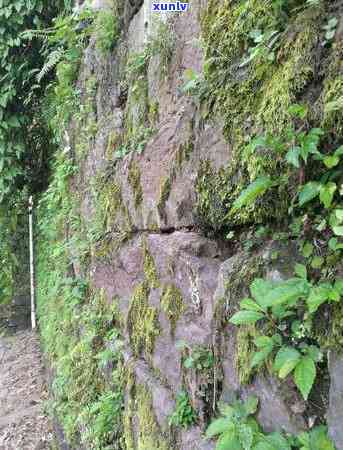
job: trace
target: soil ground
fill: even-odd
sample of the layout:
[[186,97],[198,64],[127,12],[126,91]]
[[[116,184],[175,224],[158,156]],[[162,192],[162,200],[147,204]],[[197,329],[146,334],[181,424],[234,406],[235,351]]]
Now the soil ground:
[[0,450],[49,450],[53,448],[53,436],[52,427],[44,410],[48,396],[44,378],[44,371],[38,337],[31,331],[25,330],[10,336],[0,337]]

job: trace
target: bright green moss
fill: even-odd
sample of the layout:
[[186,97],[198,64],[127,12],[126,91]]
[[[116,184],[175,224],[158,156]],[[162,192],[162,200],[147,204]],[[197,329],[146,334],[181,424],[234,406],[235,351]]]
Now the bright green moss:
[[160,184],[160,193],[157,208],[161,217],[165,218],[165,207],[170,195],[171,189],[171,181],[170,177],[163,177]]
[[[282,157],[276,157],[274,153],[261,149],[249,154],[244,151],[247,143],[254,137],[265,132],[273,134],[283,132],[290,119],[288,108],[311,82],[316,68],[316,51],[321,23],[321,9],[311,8],[285,16],[280,16],[267,0],[242,0],[235,2],[226,0],[221,3],[211,0],[203,19],[203,37],[205,44],[206,60],[204,74],[203,100],[209,105],[210,113],[224,118],[224,134],[230,143],[232,154],[229,168],[218,173],[207,167],[200,169],[197,186],[198,198],[198,214],[202,223],[216,230],[228,225],[261,222],[271,218],[280,218],[286,215],[290,197],[287,186],[271,190],[258,202],[233,214],[229,213],[233,202],[247,185],[258,176],[269,174],[273,179],[283,174],[289,178],[289,169]],[[248,47],[252,45],[248,38],[250,31],[258,29],[280,31],[280,47],[276,53],[274,62],[270,62],[262,56],[258,56],[248,64],[242,64],[247,54]]]
[[127,391],[128,395],[124,420],[125,440],[126,450],[168,450],[172,447],[169,446],[170,438],[168,434],[163,433],[158,424],[154,412],[152,395],[147,385],[137,384],[131,372],[127,383]]
[[333,349],[339,352],[343,351],[342,350],[343,342],[343,336],[342,332],[343,328],[343,306],[342,301],[332,307],[330,314],[330,320],[328,325],[327,316],[323,315],[321,317],[317,317],[317,320],[314,327],[315,335],[318,340],[322,349]]
[[92,227],[92,231],[95,235],[95,239],[97,240],[106,233],[112,232],[116,230],[128,233],[132,230],[131,218],[127,207],[124,203],[122,198],[121,187],[111,178],[101,174],[95,179],[94,188],[94,199],[96,208],[95,219]]
[[123,416],[124,438],[125,446],[125,450],[135,450],[135,441],[133,431],[133,421],[135,414],[135,379],[131,365],[130,364],[126,367],[125,374],[126,397],[126,401],[125,410]]
[[139,425],[138,443],[137,450],[169,450],[168,437],[164,437],[158,425],[154,414],[154,410],[152,398],[152,395],[147,386],[140,384],[136,386],[136,402],[137,414]]
[[240,383],[245,384],[249,382],[252,374],[251,363],[252,356],[255,350],[255,347],[253,342],[256,335],[255,327],[253,326],[243,326],[239,327],[236,338],[235,356],[235,360],[234,360]]
[[150,252],[149,251],[148,244],[146,239],[144,239],[142,244],[143,248],[144,266],[144,273],[150,287],[153,288],[157,288],[161,285],[160,284],[158,277],[156,266],[153,258]]
[[[215,307],[215,317],[218,329],[226,326],[229,318],[233,313],[237,311],[240,300],[249,295],[248,288],[254,279],[263,276],[263,270],[264,264],[261,256],[242,255],[234,261],[228,277],[225,282],[225,294],[223,298],[218,301]],[[235,358],[235,364],[238,374],[240,382],[245,383],[249,381],[251,374],[250,364],[253,348],[253,339],[255,335],[255,331],[254,327],[240,327],[236,335]]]
[[148,282],[144,281],[135,288],[131,300],[128,314],[127,325],[130,337],[130,343],[132,350],[136,357],[139,357],[143,352],[148,357],[153,353],[155,341],[160,332],[158,317],[158,310],[154,307],[150,306],[149,301],[150,288]]
[[164,287],[161,299],[161,306],[171,324],[171,332],[173,336],[175,333],[176,325],[184,310],[184,305],[182,296],[180,290],[174,285],[169,285]]
[[143,192],[141,184],[141,176],[139,167],[136,162],[131,162],[129,169],[128,179],[133,192],[134,198],[135,207],[137,208],[141,205],[143,198]]
[[102,225],[105,232],[111,231],[117,215],[122,205],[122,201],[121,190],[118,184],[112,182],[108,182],[103,184],[99,189],[99,202],[97,210],[97,214],[102,218]]
[[343,46],[342,42],[337,42],[331,56],[331,62],[328,69],[324,83],[324,89],[321,101],[322,101],[324,106],[322,126],[330,132],[334,132],[339,137],[341,137],[343,132],[343,62],[342,64],[343,57]]

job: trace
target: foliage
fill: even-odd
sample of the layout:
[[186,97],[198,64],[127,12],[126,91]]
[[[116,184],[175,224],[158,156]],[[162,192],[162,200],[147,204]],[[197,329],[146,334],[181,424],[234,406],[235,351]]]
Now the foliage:
[[195,424],[197,420],[196,414],[190,402],[189,396],[186,391],[180,391],[177,396],[176,403],[176,407],[174,413],[170,416],[169,423],[170,424],[178,427],[187,428]]
[[169,64],[171,60],[173,53],[175,49],[175,38],[174,33],[171,27],[170,23],[159,20],[158,22],[154,24],[153,34],[149,39],[147,46],[147,51],[151,57],[159,57],[159,64],[160,78],[162,79],[166,77],[168,73]]
[[57,0],[52,1],[46,6],[42,0],[18,0],[14,2],[7,0],[3,0],[0,5],[1,28],[0,43],[0,92],[0,116],[1,122],[0,145],[0,202],[10,201],[25,184],[29,184],[32,191],[41,186],[37,179],[44,179],[42,173],[46,169],[45,162],[48,147],[47,142],[49,137],[47,132],[42,125],[42,121],[37,119],[40,114],[40,106],[45,86],[41,86],[32,94],[32,85],[35,85],[35,76],[43,60],[40,46],[34,45],[28,46],[22,34],[25,29],[34,27],[40,29],[50,24],[53,17],[65,7],[64,2]]
[[236,325],[243,325],[261,323],[261,335],[255,339],[255,345],[257,349],[252,358],[251,363],[251,368],[258,368],[271,358],[274,362],[273,369],[282,380],[292,373],[294,381],[305,399],[307,399],[316,377],[316,363],[322,360],[322,354],[317,346],[308,344],[308,337],[312,327],[313,315],[324,302],[339,302],[343,293],[343,281],[337,281],[333,284],[325,282],[315,285],[307,281],[307,271],[305,265],[297,264],[295,270],[298,277],[289,279],[285,281],[273,282],[261,279],[255,279],[250,288],[253,299],[249,298],[243,299],[240,304],[240,310],[231,317],[230,322]]
[[183,341],[179,341],[177,345],[181,350],[185,352],[185,356],[183,359],[183,366],[187,369],[195,369],[199,371],[205,371],[211,369],[214,365],[214,356],[212,351],[206,348],[199,346],[194,347],[196,348],[191,348],[187,343]]
[[271,187],[273,183],[269,177],[265,176],[266,177],[259,177],[244,190],[233,204],[232,212],[241,208],[244,206],[248,206],[253,203],[257,198],[257,197],[261,196]]
[[213,421],[207,429],[206,436],[209,439],[216,437],[218,440],[216,446],[216,450],[289,450],[293,449],[310,450],[318,449],[335,450],[327,435],[327,431],[326,427],[322,426],[317,427],[307,433],[303,433],[296,437],[289,436],[276,432],[267,434],[263,432],[254,417],[256,413],[258,405],[258,399],[255,397],[249,397],[243,403],[237,400],[231,405],[221,405],[220,410],[221,416]]
[[[306,119],[308,111],[304,105],[294,104],[289,108],[289,112],[295,121],[288,126],[283,134],[279,136],[269,135],[257,137],[251,141],[244,151],[246,157],[252,157],[259,148],[268,149],[273,152],[275,158],[284,160],[285,163],[299,171],[298,191],[288,211],[292,212],[295,206],[302,208],[310,202],[318,198],[325,209],[332,211],[329,223],[334,234],[339,235],[341,222],[340,215],[335,212],[339,210],[339,203],[335,201],[339,195],[338,183],[341,179],[341,175],[338,169],[343,153],[343,147],[340,146],[329,153],[322,153],[319,149],[320,139],[324,133],[321,128],[312,128],[306,131],[307,124]],[[258,197],[264,194],[273,187],[288,184],[288,178],[282,174],[278,179],[272,179],[267,175],[261,175],[241,192],[240,196],[236,199],[230,212],[230,214],[254,203]],[[313,175],[318,177],[304,184],[306,171],[313,167],[316,161],[320,161],[321,165],[315,171]],[[299,200],[295,204],[295,198]]]
[[269,30],[263,33],[261,30],[257,29],[258,30],[252,30],[249,34],[249,38],[254,42],[254,46],[249,47],[247,56],[242,62],[239,67],[241,68],[248,64],[256,58],[260,58],[265,59],[268,61],[275,61],[275,52],[278,40],[280,39],[280,33],[276,30]]
[[[95,290],[85,275],[75,276],[68,271],[70,251],[77,252],[78,261],[84,268],[89,247],[82,237],[80,223],[75,204],[71,197],[69,183],[75,169],[66,151],[61,151],[57,157],[54,166],[54,176],[39,205],[39,257],[37,270],[38,278],[38,310],[43,344],[55,375],[53,386],[53,409],[62,424],[69,442],[75,443],[82,428],[82,444],[91,450],[104,450],[110,448],[121,450],[122,446],[123,370],[121,351],[122,344],[119,330],[120,322],[115,302],[109,303],[104,292]],[[61,232],[66,225],[73,232],[70,237]]]
[[104,10],[100,10],[97,15],[95,21],[96,46],[100,51],[103,55],[108,54],[114,47],[118,40],[120,32],[119,27],[119,21],[117,15],[112,11]]
[[325,30],[325,38],[323,44],[324,45],[326,45],[330,43],[333,39],[336,33],[336,29],[338,22],[337,18],[336,17],[332,17],[334,18],[329,19],[326,25],[323,26],[323,30]]

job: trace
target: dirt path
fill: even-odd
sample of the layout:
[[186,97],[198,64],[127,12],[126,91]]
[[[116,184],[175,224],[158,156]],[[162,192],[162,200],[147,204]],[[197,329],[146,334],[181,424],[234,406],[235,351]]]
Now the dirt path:
[[0,338],[0,450],[51,450],[52,433],[48,418],[44,412],[44,401],[48,398],[44,380],[43,368],[38,340],[37,336],[29,331],[22,331],[10,337]]

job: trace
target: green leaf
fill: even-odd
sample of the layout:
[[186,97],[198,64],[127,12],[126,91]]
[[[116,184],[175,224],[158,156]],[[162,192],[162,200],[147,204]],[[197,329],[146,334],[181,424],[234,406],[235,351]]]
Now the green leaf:
[[330,207],[335,193],[337,189],[337,187],[336,183],[330,182],[320,187],[320,200],[322,204],[323,204],[325,208],[329,208]]
[[269,307],[285,304],[296,300],[307,293],[308,289],[308,284],[305,280],[298,278],[293,278],[295,279],[290,279],[277,285],[272,289],[268,291],[263,300],[264,306]]
[[335,209],[335,213],[336,217],[340,223],[343,222],[343,209]]
[[338,165],[340,158],[336,155],[330,155],[332,156],[327,156],[323,158],[323,161],[326,167],[330,169]]
[[238,433],[239,441],[242,446],[244,450],[251,450],[253,442],[253,438],[254,438],[252,429],[247,425],[243,423],[242,423],[238,425]]
[[273,346],[273,344],[274,342],[272,338],[268,336],[260,336],[254,340],[254,344],[259,348]]
[[307,400],[309,394],[312,388],[314,381],[316,377],[316,367],[314,361],[308,356],[303,356],[300,361],[297,365],[294,372],[294,381],[301,393],[304,399]]
[[291,450],[291,448],[285,437],[280,434],[281,433],[275,432],[270,434],[265,438],[268,443],[274,446],[275,449],[280,450]]
[[239,441],[238,437],[236,433],[232,431],[231,431],[222,435],[219,439],[216,446],[216,450],[242,450],[242,447]]
[[[342,156],[343,154],[343,145],[341,145],[341,146],[337,148],[334,154],[336,155],[334,156]],[[341,109],[343,109],[343,97],[340,98],[341,102]]]
[[289,114],[293,117],[297,117],[301,119],[305,119],[305,116],[306,118],[308,112],[308,108],[304,105],[296,104],[292,104],[288,109]]
[[265,317],[264,314],[256,311],[247,311],[243,310],[245,311],[240,311],[233,315],[229,321],[231,323],[235,325],[239,325],[252,324]]
[[323,258],[319,256],[314,256],[311,262],[311,267],[315,269],[318,269],[323,266],[324,260]]
[[230,420],[231,419],[225,418],[219,418],[215,420],[209,425],[209,426],[206,431],[206,438],[209,439],[213,438],[213,437],[228,431]]
[[300,163],[299,159],[300,155],[300,151],[299,147],[293,147],[287,152],[286,157],[286,161],[290,164],[298,168],[300,167]]
[[317,182],[309,182],[300,190],[299,195],[299,205],[302,206],[313,199],[318,196],[320,190],[321,184]]
[[343,226],[334,226],[332,229],[335,235],[338,236],[343,236]]
[[246,413],[247,416],[254,414],[257,410],[258,405],[259,401],[257,397],[255,396],[250,396],[245,400],[244,405],[244,406]]
[[194,359],[191,357],[187,357],[189,358],[186,358],[183,364],[186,369],[189,369],[193,367],[194,365]]
[[323,356],[323,354],[318,347],[313,345],[309,345],[306,349],[306,353],[312,360],[316,362],[320,362],[322,360]]
[[261,306],[259,305],[251,299],[247,298],[244,298],[240,303],[240,308],[243,309],[248,310],[257,311],[261,312],[262,310]]
[[334,446],[328,437],[327,432],[327,427],[323,425],[322,425],[315,428],[310,432],[310,436],[309,443],[310,450],[335,450]]
[[235,211],[242,208],[244,206],[248,206],[252,204],[258,197],[263,195],[273,184],[270,177],[265,176],[257,179],[253,182],[245,189],[242,192],[235,202],[234,202],[232,210]]
[[307,258],[311,256],[313,252],[314,248],[314,247],[311,243],[307,242],[306,242],[304,246],[303,245],[302,253],[305,258]]
[[297,350],[292,347],[282,347],[277,354],[275,358],[274,365],[274,369],[278,372],[278,376],[282,379],[286,377],[290,373],[291,373],[298,363],[302,355]]
[[337,238],[331,238],[328,243],[329,248],[334,251],[343,249],[343,243],[339,243]]
[[340,295],[343,295],[343,279],[336,279],[335,284],[334,288],[338,291]]
[[254,353],[254,354],[251,360],[250,366],[251,368],[260,367],[267,359],[271,353],[273,349],[273,343],[268,347],[264,347],[259,351]]
[[295,265],[295,274],[299,276],[300,278],[307,279],[307,269],[305,265],[296,263],[298,264]]
[[316,312],[320,305],[324,303],[328,300],[330,292],[330,289],[324,286],[324,287],[319,286],[311,289],[309,296],[306,301],[308,306],[309,312],[312,313]]
[[270,281],[258,278],[255,278],[253,282],[250,287],[251,294],[262,308],[265,309],[265,306],[264,301],[265,297],[270,290],[273,289],[273,285]]

